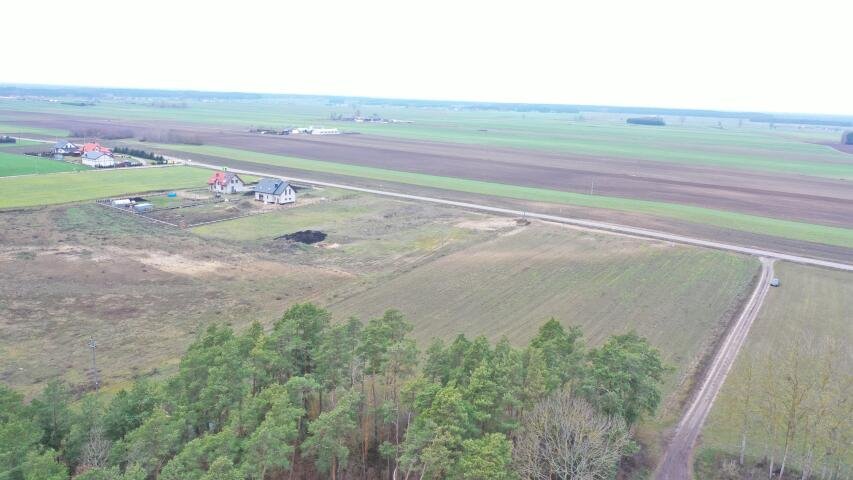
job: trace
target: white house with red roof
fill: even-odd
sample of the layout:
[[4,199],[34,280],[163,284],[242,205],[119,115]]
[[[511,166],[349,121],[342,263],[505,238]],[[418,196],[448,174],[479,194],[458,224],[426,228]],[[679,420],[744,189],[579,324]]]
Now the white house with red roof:
[[230,172],[216,172],[208,181],[210,192],[231,194],[246,191],[245,184],[241,178],[237,174]]

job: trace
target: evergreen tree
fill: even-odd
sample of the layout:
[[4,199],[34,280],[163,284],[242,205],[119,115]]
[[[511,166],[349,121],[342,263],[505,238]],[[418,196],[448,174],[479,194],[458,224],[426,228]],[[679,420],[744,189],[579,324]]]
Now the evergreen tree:
[[465,440],[462,444],[462,453],[458,463],[457,476],[464,480],[509,480],[517,478],[511,468],[512,457],[511,453],[512,444],[503,434],[491,433],[479,438]]
[[660,358],[659,352],[650,346],[645,338],[639,337],[635,332],[612,337],[601,347],[590,352],[589,371],[582,385],[582,393],[605,414],[622,416],[629,425],[635,422],[644,414],[653,414],[661,399],[660,386],[664,374],[667,370]]
[[28,453],[25,462],[22,467],[23,480],[66,480],[69,478],[68,467],[60,462],[56,460],[57,454],[53,449],[48,449],[40,454],[33,450]]
[[350,392],[341,397],[338,404],[331,410],[323,413],[316,419],[309,423],[309,435],[302,444],[302,452],[303,456],[314,458],[317,469],[334,480],[338,477],[340,471],[348,464],[352,439],[358,428],[355,419],[359,404],[361,400],[358,392]]
[[263,480],[268,473],[287,470],[292,467],[290,459],[294,451],[294,444],[298,435],[298,421],[304,414],[304,410],[293,405],[285,392],[273,399],[272,406],[259,426],[245,442],[244,447],[243,471],[249,478]]
[[43,433],[41,443],[47,447],[56,450],[60,449],[63,441],[69,432],[72,418],[69,407],[71,398],[65,382],[53,380],[46,387],[30,404],[31,415],[39,425]]

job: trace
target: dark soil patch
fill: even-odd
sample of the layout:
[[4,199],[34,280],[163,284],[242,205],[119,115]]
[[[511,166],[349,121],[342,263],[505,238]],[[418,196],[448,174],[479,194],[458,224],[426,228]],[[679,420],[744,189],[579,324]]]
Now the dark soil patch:
[[274,238],[277,240],[284,240],[308,244],[314,244],[323,241],[327,237],[326,233],[319,231],[306,230],[292,233]]

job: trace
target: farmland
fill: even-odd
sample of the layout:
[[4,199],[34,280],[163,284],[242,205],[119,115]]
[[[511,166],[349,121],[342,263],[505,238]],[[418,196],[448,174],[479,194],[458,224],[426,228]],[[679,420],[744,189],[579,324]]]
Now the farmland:
[[[833,407],[822,411],[819,423],[814,425],[812,416],[805,416],[794,435],[789,462],[798,471],[808,463],[808,450],[814,439],[819,439],[813,456],[817,472],[823,467],[823,449],[831,450],[826,456],[831,470],[837,460],[849,463],[853,457],[848,441],[853,433],[851,421],[849,399],[853,385],[850,374],[853,363],[850,341],[853,327],[850,322],[853,317],[853,278],[850,273],[825,270],[784,263],[775,268],[783,286],[771,291],[726,384],[718,397],[704,430],[701,445],[703,450],[698,467],[709,473],[719,468],[721,453],[736,457],[740,450],[743,430],[746,426],[746,451],[749,465],[757,463],[766,456],[774,455],[778,466],[783,451],[785,426],[773,423],[784,421],[785,399],[791,396],[790,381],[796,377],[808,392],[801,406],[802,414],[811,415],[815,409]],[[774,395],[776,402],[765,401],[766,394]],[[768,414],[768,407],[775,405],[778,410],[773,414]],[[752,401],[745,401],[750,383]],[[823,435],[826,428],[836,430],[833,435]],[[834,445],[825,441],[834,437],[839,443]]]
[[[663,350],[666,360],[679,367],[676,378],[683,378],[697,356],[724,326],[726,320],[737,308],[757,269],[756,261],[734,255],[655,242],[647,244],[631,238],[604,236],[547,224],[537,224],[518,229],[504,224],[496,237],[441,258],[390,279],[379,278],[367,291],[358,291],[329,306],[341,316],[355,315],[367,319],[381,313],[384,299],[392,298],[415,324],[415,336],[425,341],[434,336],[449,338],[458,333],[474,336],[485,334],[494,342],[504,336],[520,343],[528,341],[544,318],[555,317],[567,324],[581,326],[592,344],[596,344],[614,332],[635,330]],[[481,224],[489,226],[489,217],[484,217]]]
[[170,167],[166,168],[144,168],[60,173],[29,176],[22,178],[0,178],[0,208],[12,208],[72,202],[125,194],[203,185],[209,175],[209,171],[188,167]]
[[[853,248],[853,229],[791,221],[692,206],[611,197],[488,182],[392,170],[259,153],[222,147],[198,146],[169,146],[168,149],[268,165],[280,166],[311,172],[320,172],[464,192],[533,201],[566,204],[650,214],[750,232],[806,241]],[[244,168],[252,166],[230,163]]]
[[[774,126],[729,118],[667,117],[667,127],[624,125],[624,115],[598,112],[565,113],[459,110],[378,105],[365,106],[381,117],[415,122],[378,124],[330,120],[329,115],[346,114],[348,106],[327,104],[307,97],[283,100],[187,102],[180,108],[157,108],[108,100],[86,108],[34,101],[18,102],[0,101],[0,111],[7,122],[41,128],[105,130],[119,128],[133,132],[137,140],[122,140],[121,144],[139,148],[141,138],[163,138],[164,132],[197,140],[204,146],[144,143],[162,153],[245,169],[377,187],[390,182],[399,190],[429,190],[429,194],[467,201],[488,198],[492,203],[513,202],[513,207],[555,213],[569,207],[574,216],[758,246],[763,248],[836,260],[849,259],[851,244],[853,158],[829,146],[840,134],[830,127]],[[350,134],[321,137],[248,134],[248,127],[310,125],[334,126]]]
[[[634,331],[647,338],[672,368],[663,379],[664,400],[656,415],[643,421],[635,433],[653,457],[715,347],[756,280],[758,260],[729,253],[470,212],[445,206],[327,188],[303,188],[295,205],[261,205],[246,194],[215,197],[203,187],[211,171],[183,166],[48,174],[0,180],[0,208],[18,210],[0,213],[0,266],[19,273],[0,282],[3,311],[0,377],[29,394],[50,378],[64,378],[77,388],[87,388],[85,338],[97,336],[106,390],[114,390],[134,379],[172,374],[185,347],[206,326],[219,321],[240,329],[257,319],[267,327],[291,304],[309,300],[329,309],[339,321],[353,315],[366,321],[396,307],[414,324],[413,336],[423,349],[433,337],[449,339],[461,333],[525,345],[548,317],[583,328],[587,345],[598,346],[610,335]],[[853,157],[827,146],[836,135],[832,129],[786,126],[776,128],[723,118],[667,118],[667,127],[627,126],[621,114],[510,112],[376,106],[380,116],[414,123],[357,123],[328,119],[345,107],[306,101],[191,102],[176,108],[106,101],[82,108],[53,103],[0,101],[2,124],[31,130],[29,135],[50,138],[55,131],[130,132],[127,138],[103,142],[231,168],[608,222],[847,262],[853,250]],[[785,351],[780,338],[804,336],[794,325],[805,315],[850,318],[848,278],[840,273],[782,264],[777,268],[785,286],[773,291],[744,352]],[[719,468],[722,457],[735,451],[738,431],[732,417],[714,412],[704,439],[699,471]],[[90,204],[92,199],[130,194],[142,194],[156,208],[145,215],[173,226],[157,224]],[[342,136],[271,135],[248,132],[249,127],[323,125],[344,130]],[[826,337],[850,335],[833,319],[815,339],[816,351],[828,351]],[[283,237],[309,230],[322,233],[322,240],[309,246]],[[729,412],[738,405],[737,389],[728,385],[718,401]],[[749,439],[749,456],[757,458],[760,439]],[[784,317],[784,329],[768,325],[770,316]]]
[[52,128],[37,127],[6,123],[0,123],[0,134],[13,135],[37,135],[49,137],[63,137],[69,134],[68,130]]
[[[756,262],[741,256],[630,238],[604,236],[546,224],[516,226],[515,221],[440,207],[327,189],[303,193],[304,203],[275,212],[184,230],[166,229],[89,204],[59,206],[0,215],[4,228],[2,264],[20,273],[13,282],[0,285],[6,313],[3,374],[8,382],[30,388],[57,374],[79,383],[87,358],[79,352],[81,338],[91,332],[104,339],[105,376],[117,384],[130,376],[167,368],[199,326],[218,320],[243,325],[255,319],[268,323],[293,301],[312,300],[331,307],[334,312],[368,318],[391,306],[403,310],[416,325],[416,337],[424,343],[434,336],[449,337],[461,332],[495,338],[504,335],[521,344],[549,316],[584,326],[593,345],[609,334],[635,329],[664,351],[667,361],[678,367],[666,385],[670,392],[691,373],[741,301],[756,270]],[[293,244],[273,237],[304,229],[323,230],[329,236],[321,247]],[[509,290],[512,278],[542,281],[536,292],[522,285]],[[49,362],[45,356],[71,359],[66,363]],[[143,341],[157,346],[140,351],[137,342]]]
[[83,166],[50,159],[23,155],[5,152],[0,149],[0,177],[34,174],[64,172],[84,170],[88,170],[88,167]]

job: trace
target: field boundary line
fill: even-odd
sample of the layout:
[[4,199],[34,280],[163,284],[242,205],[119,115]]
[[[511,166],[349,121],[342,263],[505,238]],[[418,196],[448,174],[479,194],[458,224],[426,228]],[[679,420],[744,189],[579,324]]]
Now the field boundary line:
[[96,200],[95,203],[104,207],[118,211],[124,213],[122,214],[130,215],[137,218],[141,217],[153,222],[169,226],[169,227],[176,228],[180,229],[179,225],[168,222],[158,219],[153,218],[133,211],[129,209],[117,207],[107,203],[105,200]]

